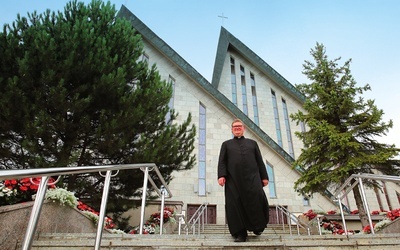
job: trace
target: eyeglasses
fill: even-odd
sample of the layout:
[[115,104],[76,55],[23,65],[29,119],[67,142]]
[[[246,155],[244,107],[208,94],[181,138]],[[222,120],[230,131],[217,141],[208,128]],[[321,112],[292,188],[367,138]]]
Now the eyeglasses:
[[232,126],[232,128],[240,128],[244,126],[242,125],[236,125]]

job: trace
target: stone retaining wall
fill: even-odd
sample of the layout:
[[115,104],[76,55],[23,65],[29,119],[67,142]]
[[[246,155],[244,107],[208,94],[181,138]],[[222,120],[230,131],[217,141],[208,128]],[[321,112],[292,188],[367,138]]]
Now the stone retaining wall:
[[[67,206],[62,206],[57,203],[45,201],[43,205],[35,234],[35,237],[42,233],[96,233],[97,229],[95,224],[87,217],[78,210]],[[2,232],[0,235],[0,250],[19,249],[17,246],[21,246],[21,242],[23,242],[25,235],[31,212],[34,202],[28,202],[19,204],[0,207],[0,224],[2,227]]]

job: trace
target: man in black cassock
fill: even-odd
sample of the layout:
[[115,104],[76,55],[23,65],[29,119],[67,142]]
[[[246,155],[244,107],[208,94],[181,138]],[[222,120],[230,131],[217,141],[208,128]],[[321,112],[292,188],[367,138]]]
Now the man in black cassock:
[[268,175],[257,142],[253,140],[245,138],[243,136],[245,128],[241,120],[237,119],[232,122],[232,131],[234,138],[223,142],[220,152],[218,166],[218,182],[220,186],[225,186],[225,202],[226,216],[230,233],[235,238],[235,242],[245,242],[248,236],[247,231],[251,231],[258,236],[263,232],[269,221],[269,211],[268,202],[263,187],[268,185]]

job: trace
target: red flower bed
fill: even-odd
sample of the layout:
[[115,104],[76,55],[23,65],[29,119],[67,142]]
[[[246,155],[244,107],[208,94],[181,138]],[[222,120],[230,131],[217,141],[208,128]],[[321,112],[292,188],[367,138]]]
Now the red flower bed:
[[[41,180],[41,178],[25,178],[17,180],[18,179],[6,180],[0,183],[0,205],[11,205],[29,201],[33,201],[32,196],[36,194]],[[86,204],[78,200],[77,208],[82,211],[87,211],[99,216],[99,212],[94,209]],[[116,226],[110,217],[105,217],[105,228],[112,229]],[[55,188],[54,182],[55,182],[53,178],[49,178],[48,186],[49,190]]]
[[391,220],[393,221],[394,220],[400,217],[400,209],[396,209],[391,211],[390,210],[387,214],[387,217]]
[[[21,179],[17,179],[7,180],[0,182],[0,205],[11,205],[29,201],[33,201],[32,196],[36,194],[41,180],[41,178],[25,178]],[[49,177],[49,183],[48,188],[55,188],[54,181],[55,180]]]
[[[156,213],[151,214],[149,220],[144,223],[143,228],[143,234],[152,234],[156,233],[156,229],[160,230],[159,229],[161,219],[160,217],[161,213],[160,212],[156,212]],[[175,218],[174,217],[175,213],[173,208],[166,207],[164,208],[163,223],[165,223],[170,221]],[[140,226],[136,226],[128,233],[131,234],[139,234],[140,232]]]
[[[95,209],[84,203],[80,201],[78,201],[78,203],[77,208],[82,211],[87,211],[93,213],[95,215],[99,216],[99,212],[95,210]],[[105,217],[105,223],[104,228],[110,229],[114,229],[116,226],[112,219],[106,216]]]

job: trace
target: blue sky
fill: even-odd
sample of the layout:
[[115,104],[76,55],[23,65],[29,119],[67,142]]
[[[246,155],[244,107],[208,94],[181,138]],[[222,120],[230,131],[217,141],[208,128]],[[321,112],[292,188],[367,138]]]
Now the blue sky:
[[[311,60],[310,51],[317,42],[324,44],[330,59],[341,57],[341,66],[347,59],[352,59],[351,68],[352,74],[359,86],[370,84],[372,90],[364,93],[364,98],[375,100],[377,107],[385,112],[383,121],[393,120],[394,126],[385,137],[377,138],[380,142],[395,144],[400,148],[400,102],[400,96],[398,88],[400,79],[400,1],[395,0],[276,0],[122,0],[111,0],[117,10],[124,5],[207,79],[211,80],[220,29],[222,25],[231,33],[245,44],[292,84],[305,83],[309,82],[302,73],[304,60]],[[63,10],[67,0],[15,0],[13,1],[2,1],[0,12],[0,24],[10,23],[16,19],[18,13],[24,16],[33,11],[41,13],[48,9],[54,11]],[[228,18],[221,18],[217,16],[224,16]],[[91,0],[85,0],[86,4]]]

